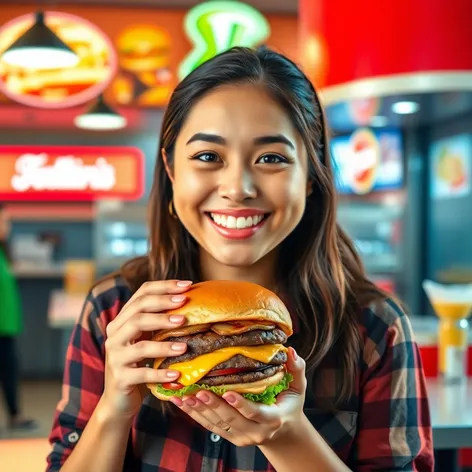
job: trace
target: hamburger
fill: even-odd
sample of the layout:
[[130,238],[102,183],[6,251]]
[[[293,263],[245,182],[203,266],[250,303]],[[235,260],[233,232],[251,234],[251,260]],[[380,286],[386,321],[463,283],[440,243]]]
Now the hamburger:
[[127,70],[139,73],[140,72],[157,71],[161,69],[169,67],[171,43],[171,38],[168,32],[161,28],[151,25],[134,25],[124,29],[117,38],[116,43],[119,54],[121,67]]
[[153,395],[162,400],[194,394],[203,389],[221,396],[227,391],[238,392],[248,399],[259,403],[272,404],[280,392],[288,389],[292,376],[286,372],[287,348],[283,345],[293,332],[291,317],[284,303],[272,292],[256,284],[238,281],[209,281],[196,284],[185,293],[188,298],[185,306],[167,313],[184,315],[186,319],[184,326],[173,329],[155,332],[152,339],[159,342],[186,342],[187,351],[181,356],[155,359],[153,365],[155,369],[169,369],[178,371],[181,375],[175,382],[147,385]]

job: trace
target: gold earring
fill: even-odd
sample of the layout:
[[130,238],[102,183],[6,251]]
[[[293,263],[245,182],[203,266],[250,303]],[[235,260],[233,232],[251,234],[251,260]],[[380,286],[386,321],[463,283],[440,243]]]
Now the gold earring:
[[178,217],[176,213],[175,208],[173,204],[173,200],[171,199],[168,206],[169,213],[173,219],[178,219]]

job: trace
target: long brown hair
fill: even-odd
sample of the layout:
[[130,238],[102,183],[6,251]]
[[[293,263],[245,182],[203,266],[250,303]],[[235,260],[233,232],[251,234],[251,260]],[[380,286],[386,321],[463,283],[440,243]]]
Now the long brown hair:
[[[303,139],[309,156],[309,176],[313,190],[307,199],[307,207],[300,223],[282,244],[279,265],[279,280],[300,324],[299,354],[307,361],[307,372],[314,372],[326,357],[332,353],[337,363],[341,381],[336,397],[336,404],[340,404],[351,396],[356,386],[356,376],[359,365],[360,335],[357,320],[361,307],[382,295],[366,277],[361,261],[348,237],[336,223],[337,200],[331,160],[329,153],[327,125],[316,90],[300,69],[289,59],[266,48],[256,49],[234,48],[207,61],[185,78],[174,91],[164,116],[160,138],[160,146],[167,154],[168,165],[172,166],[176,139],[192,106],[207,93],[224,84],[248,82],[263,85],[275,100],[283,106]],[[162,158],[158,155],[149,203],[150,251],[148,256],[131,261],[122,267],[122,275],[134,291],[146,280],[184,279],[199,280],[198,245],[181,223],[170,214],[169,209],[172,199],[172,187]]]

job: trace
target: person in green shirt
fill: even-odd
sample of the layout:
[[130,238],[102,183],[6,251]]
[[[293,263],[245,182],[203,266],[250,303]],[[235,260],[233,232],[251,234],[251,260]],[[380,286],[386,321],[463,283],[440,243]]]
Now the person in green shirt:
[[0,202],[0,330],[0,381],[8,410],[10,430],[29,430],[36,429],[37,425],[34,420],[26,418],[21,415],[18,400],[19,368],[16,347],[16,337],[22,332],[22,315],[20,298],[15,278],[12,272],[10,253],[7,240],[10,232],[10,223],[4,207]]

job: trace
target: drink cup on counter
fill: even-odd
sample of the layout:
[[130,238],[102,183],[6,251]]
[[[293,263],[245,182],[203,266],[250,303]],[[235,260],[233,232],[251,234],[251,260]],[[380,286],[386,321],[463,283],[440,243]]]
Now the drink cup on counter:
[[439,372],[443,380],[448,383],[457,383],[467,378],[467,352],[469,341],[469,323],[468,318],[472,308],[472,284],[462,285],[442,285],[429,280],[423,280],[423,287],[439,320],[438,338],[439,358]]

